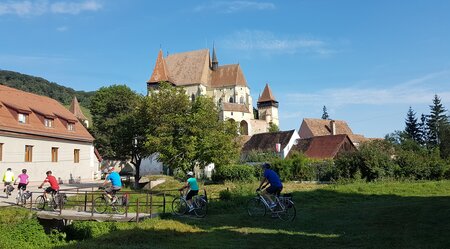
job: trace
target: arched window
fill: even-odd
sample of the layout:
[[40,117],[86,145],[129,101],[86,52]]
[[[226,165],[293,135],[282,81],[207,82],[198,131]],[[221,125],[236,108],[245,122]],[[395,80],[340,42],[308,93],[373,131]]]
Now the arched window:
[[244,97],[242,95],[240,98],[240,104],[244,104]]
[[196,101],[195,100],[195,94],[192,94],[191,97],[192,102]]
[[230,97],[229,99],[229,103],[234,103],[234,101],[233,97]]

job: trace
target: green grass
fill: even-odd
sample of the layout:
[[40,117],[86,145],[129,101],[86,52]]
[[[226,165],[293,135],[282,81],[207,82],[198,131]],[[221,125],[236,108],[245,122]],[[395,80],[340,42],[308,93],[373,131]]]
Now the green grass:
[[[269,216],[255,219],[246,214],[245,203],[253,194],[258,183],[226,183],[222,185],[202,185],[211,196],[218,196],[218,192],[228,188],[232,194],[231,201],[222,201],[215,199],[211,201],[208,216],[204,219],[166,215],[161,218],[146,220],[140,223],[100,223],[92,222],[78,223],[77,235],[84,239],[53,247],[62,249],[79,248],[252,248],[405,248],[450,248],[450,241],[447,237],[450,231],[450,181],[430,181],[428,182],[388,182],[370,183],[360,182],[342,185],[320,185],[293,183],[285,183],[285,191],[293,193],[298,215],[294,222],[284,222]],[[157,189],[172,189],[183,184],[169,178],[166,183]],[[9,220],[3,217],[2,223]]]

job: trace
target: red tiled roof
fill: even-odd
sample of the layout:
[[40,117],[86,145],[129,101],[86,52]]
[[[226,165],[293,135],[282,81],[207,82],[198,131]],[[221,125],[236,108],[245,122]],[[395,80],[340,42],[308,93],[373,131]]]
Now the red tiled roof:
[[204,49],[202,50],[190,51],[181,53],[171,54],[164,58],[161,49],[158,55],[154,70],[150,79],[147,83],[157,83],[161,81],[167,81],[179,86],[198,84],[215,87],[232,86],[247,86],[245,77],[238,63],[236,64],[220,66],[215,70],[212,70],[210,66],[211,59],[209,49]]
[[[70,140],[92,142],[94,139],[85,128],[77,119],[73,113],[72,113],[54,99],[22,91],[12,88],[0,85],[0,103],[3,103],[0,107],[0,132],[11,134],[14,133],[27,134],[31,136],[42,136]],[[28,115],[28,123],[22,124],[18,122],[18,113],[24,113],[25,110]],[[53,127],[45,127],[44,122],[45,118],[53,118]],[[74,124],[74,131],[69,131],[67,127],[69,122]]]
[[222,105],[222,110],[225,111],[230,111],[239,112],[250,113],[250,112],[246,105],[244,104],[233,103],[229,103],[223,102]]
[[266,102],[272,101],[277,102],[274,97],[270,88],[268,84],[266,82],[266,85],[261,96],[259,98],[257,102],[257,103]]
[[311,158],[324,159],[330,158],[335,158],[339,153],[344,152],[351,151],[355,151],[356,149],[352,142],[347,135],[343,134],[338,135],[334,135],[318,136],[305,139],[301,139],[297,140],[297,144],[292,148],[290,154],[294,151],[298,151],[302,152],[307,156]]
[[299,134],[301,138],[307,138],[317,136],[332,135],[331,121],[334,121],[336,129],[336,134],[334,135],[341,134],[345,134],[349,135],[354,134],[346,122],[341,120],[332,120],[316,119],[312,119],[304,118],[299,130]]

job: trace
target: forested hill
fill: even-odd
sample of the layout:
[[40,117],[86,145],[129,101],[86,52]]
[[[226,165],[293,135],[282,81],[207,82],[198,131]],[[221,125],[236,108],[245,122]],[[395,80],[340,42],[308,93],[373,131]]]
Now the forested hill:
[[4,85],[25,91],[41,95],[47,96],[56,100],[67,106],[72,102],[73,96],[76,96],[81,106],[88,108],[90,104],[90,100],[95,92],[75,91],[74,89],[62,86],[39,77],[32,76],[11,71],[0,70],[0,84]]

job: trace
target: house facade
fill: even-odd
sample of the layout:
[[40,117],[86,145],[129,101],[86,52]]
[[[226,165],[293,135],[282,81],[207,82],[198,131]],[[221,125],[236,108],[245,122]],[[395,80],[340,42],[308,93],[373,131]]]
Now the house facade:
[[347,134],[341,134],[337,135],[333,135],[317,136],[302,139],[298,139],[296,143],[292,148],[288,157],[294,152],[300,152],[310,158],[319,159],[334,159],[340,154],[348,152],[353,152],[357,150],[356,148],[350,139]]
[[17,176],[23,169],[27,169],[31,181],[41,181],[46,177],[45,172],[51,170],[54,176],[64,181],[72,179],[91,180],[98,172],[98,161],[93,144],[94,139],[80,122],[77,117],[58,102],[50,98],[25,92],[12,88],[0,85],[0,172],[10,167]]
[[290,130],[288,131],[284,131],[265,133],[256,134],[251,137],[244,145],[242,149],[242,156],[246,157],[245,156],[252,152],[275,153],[279,155],[283,159],[288,155],[291,149],[295,146],[296,142],[299,138],[298,134],[296,130]]
[[168,82],[177,87],[183,87],[187,94],[192,100],[201,95],[205,95],[211,97],[218,107],[220,112],[219,117],[223,121],[227,120],[236,122],[239,126],[241,135],[250,135],[267,132],[269,127],[273,123],[279,126],[278,107],[278,103],[271,92],[269,85],[267,85],[257,103],[258,118],[255,118],[253,111],[252,97],[243,72],[239,64],[219,65],[215,50],[214,48],[211,57],[209,49],[205,49],[195,51],[173,54],[164,57],[161,49],[158,54],[154,69],[147,83],[148,94],[152,91],[157,91],[160,82]]

